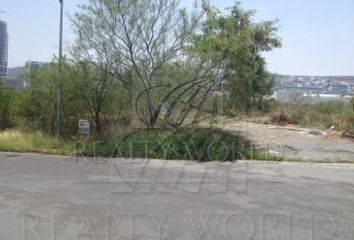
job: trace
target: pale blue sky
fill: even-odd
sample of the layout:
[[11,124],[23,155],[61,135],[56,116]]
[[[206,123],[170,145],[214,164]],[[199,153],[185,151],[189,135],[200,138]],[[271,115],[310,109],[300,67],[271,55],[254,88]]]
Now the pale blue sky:
[[[313,0],[244,0],[242,6],[246,8],[256,9],[258,12],[256,18],[260,20],[279,18],[281,27],[279,34],[283,40],[283,47],[270,53],[265,54],[269,70],[277,73],[288,74],[327,75],[354,75],[354,0]],[[58,45],[58,34],[59,0],[1,0],[0,9],[7,11],[7,15],[1,14],[0,18],[8,21],[9,41],[9,66],[22,66],[26,60],[50,61],[53,55],[57,53]],[[64,37],[66,44],[74,39],[67,15],[75,13],[76,5],[85,1],[83,0],[64,0],[66,16],[64,30]],[[224,8],[233,4],[234,0],[211,0],[213,5]],[[189,5],[192,0],[182,0],[185,4]]]

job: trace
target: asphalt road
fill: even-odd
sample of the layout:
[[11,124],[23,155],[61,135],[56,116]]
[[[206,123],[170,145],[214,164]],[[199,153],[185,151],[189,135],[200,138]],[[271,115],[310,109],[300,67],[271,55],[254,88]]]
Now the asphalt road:
[[0,239],[12,240],[33,239],[53,240],[92,239],[106,240],[117,239],[202,240],[221,239],[246,239],[263,240],[267,239],[292,240],[338,239],[349,240],[354,238],[354,165],[329,164],[271,163],[260,162],[214,163],[203,164],[180,161],[155,161],[116,159],[112,160],[98,159],[75,159],[37,155],[0,153]]

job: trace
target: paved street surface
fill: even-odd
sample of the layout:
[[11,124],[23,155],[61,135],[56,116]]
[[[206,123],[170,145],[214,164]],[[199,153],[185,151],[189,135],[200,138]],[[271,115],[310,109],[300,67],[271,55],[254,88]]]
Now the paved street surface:
[[0,153],[0,239],[12,240],[33,239],[53,240],[92,239],[104,240],[117,239],[199,240],[224,239],[251,239],[258,240],[275,239],[279,240],[354,239],[354,165],[329,164],[271,163],[260,162],[214,163],[203,164],[180,161],[155,161],[116,159],[112,160],[98,159],[79,159],[26,154]]

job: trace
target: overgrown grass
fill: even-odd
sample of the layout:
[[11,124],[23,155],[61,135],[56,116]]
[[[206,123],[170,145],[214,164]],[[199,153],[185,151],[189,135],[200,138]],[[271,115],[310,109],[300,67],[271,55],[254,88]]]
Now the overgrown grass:
[[44,134],[40,132],[30,132],[19,130],[7,130],[0,133],[0,151],[19,152],[28,152],[43,153],[62,154],[69,153],[69,151],[65,151],[65,148],[54,138],[50,136]]
[[304,105],[300,104],[280,104],[272,110],[270,114],[271,123],[286,124],[290,123],[306,127],[313,127],[326,129],[335,126],[339,130],[351,132],[354,132],[354,113],[352,105],[348,103],[340,102],[334,102],[330,102]]
[[211,161],[229,161],[243,159],[268,160],[275,160],[279,161],[280,159],[254,149],[248,140],[238,136],[233,135],[218,129],[202,129],[157,130],[140,130],[132,133],[122,138],[117,138],[110,136],[105,137],[90,143],[81,143],[78,148],[82,155],[89,156],[123,157],[136,158],[165,159],[184,160]]
[[265,160],[281,161],[282,159],[254,149],[249,141],[241,137],[230,134],[221,130],[213,129],[181,129],[179,130],[138,130],[126,135],[123,137],[111,134],[94,141],[66,142],[58,143],[57,139],[39,132],[32,132],[17,130],[8,130],[0,133],[0,151],[19,152],[27,152],[51,154],[74,155],[81,155],[90,157],[95,156],[137,158],[143,158],[173,160],[221,161],[229,161],[242,159]]

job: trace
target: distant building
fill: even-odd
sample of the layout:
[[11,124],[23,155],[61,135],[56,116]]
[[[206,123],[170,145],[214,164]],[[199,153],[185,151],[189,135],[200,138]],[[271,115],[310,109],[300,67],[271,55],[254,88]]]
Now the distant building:
[[25,75],[26,69],[25,67],[17,67],[13,68],[8,68],[8,76],[5,81],[4,81],[7,86],[18,89],[21,89],[26,87]]
[[327,94],[329,93],[325,94],[326,93],[322,94],[319,94],[318,97],[325,98],[339,98],[342,96],[339,94]]
[[26,81],[21,79],[6,78],[4,82],[7,86],[13,88],[18,89],[22,89],[26,87]]
[[42,66],[46,64],[45,62],[33,61],[27,61],[25,64],[25,68],[27,72],[32,73],[33,73],[39,70]]
[[0,20],[0,77],[7,77],[8,55],[8,39],[7,26],[6,22]]
[[293,87],[287,86],[289,87],[284,87],[277,90],[275,96],[276,94],[276,99],[281,102],[287,103],[296,102],[302,99],[303,98],[303,94],[307,92],[307,91],[302,88],[297,87]]
[[11,68],[8,69],[8,75],[6,79],[5,77],[5,84],[9,86],[17,89],[21,89],[27,87],[29,84],[28,78],[29,74],[35,73],[37,71],[47,63],[38,61],[27,61],[23,67],[19,67]]
[[332,94],[337,94],[341,96],[348,95],[346,94],[350,93],[351,89],[350,90],[350,85],[346,84],[332,84],[329,89]]
[[18,67],[8,68],[8,78],[15,79],[20,79],[24,77],[25,73],[26,70],[24,66],[20,67]]
[[319,94],[321,94],[323,90],[321,87],[307,86],[302,86],[302,87],[299,85],[295,86],[284,86],[275,90],[276,92],[276,99],[281,102],[288,103],[304,101],[306,99],[312,98],[315,97],[319,97]]

